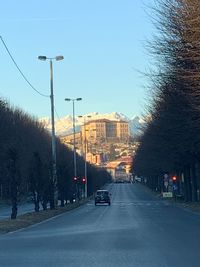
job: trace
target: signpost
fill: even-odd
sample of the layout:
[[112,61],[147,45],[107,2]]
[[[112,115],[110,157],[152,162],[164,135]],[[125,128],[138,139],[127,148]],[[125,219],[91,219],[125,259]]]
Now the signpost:
[[163,198],[172,198],[173,196],[173,181],[169,176],[167,173],[165,175],[164,173],[163,184],[164,186],[162,196],[163,194]]
[[171,192],[163,192],[163,198],[172,198],[173,197],[173,193]]
[[163,178],[164,184],[164,190],[162,191],[167,192],[168,192],[169,178],[168,174],[164,174],[164,180]]

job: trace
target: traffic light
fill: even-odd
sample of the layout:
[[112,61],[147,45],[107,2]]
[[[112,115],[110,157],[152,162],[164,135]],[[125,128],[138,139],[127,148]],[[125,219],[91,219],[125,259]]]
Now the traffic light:
[[173,190],[175,196],[177,194],[178,186],[177,181],[177,177],[175,174],[172,178],[173,184]]
[[74,182],[77,182],[77,177],[73,177]]
[[177,181],[177,177],[174,175],[172,178],[173,182],[176,182]]
[[86,178],[84,176],[82,179],[82,183],[86,183]]

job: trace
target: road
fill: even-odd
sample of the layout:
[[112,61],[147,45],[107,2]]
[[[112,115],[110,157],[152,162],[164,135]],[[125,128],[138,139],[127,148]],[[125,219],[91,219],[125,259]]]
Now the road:
[[167,203],[166,201],[160,200],[154,196],[145,188],[141,185],[137,184],[110,184],[108,187],[112,194],[112,205],[108,206],[104,205],[95,207],[92,201],[83,206],[50,220],[29,228],[13,233],[0,235],[0,266],[6,267],[13,266],[43,266],[53,267],[58,266],[85,266],[89,267],[102,266],[111,266],[156,267],[200,267],[199,253],[200,235],[200,215],[191,212]]

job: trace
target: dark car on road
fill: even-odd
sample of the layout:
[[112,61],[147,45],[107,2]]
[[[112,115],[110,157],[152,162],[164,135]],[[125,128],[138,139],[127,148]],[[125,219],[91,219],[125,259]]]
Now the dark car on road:
[[108,191],[109,190],[99,190],[96,192],[95,199],[95,204],[96,206],[99,202],[100,204],[103,203],[107,203],[109,206],[111,203],[110,199],[110,195]]

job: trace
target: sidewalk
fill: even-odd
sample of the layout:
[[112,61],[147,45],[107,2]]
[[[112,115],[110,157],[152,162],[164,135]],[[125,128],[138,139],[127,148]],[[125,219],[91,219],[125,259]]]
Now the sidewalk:
[[[11,205],[5,204],[0,204],[0,220],[10,218],[11,214],[11,209],[12,209]],[[18,205],[18,215],[21,215],[29,212],[33,212],[34,210],[34,204],[32,203],[22,203]]]
[[69,211],[79,207],[84,204],[91,200],[91,197],[90,197],[86,199],[82,199],[82,200],[78,202],[74,202],[73,204],[69,204],[63,207],[58,206],[56,209],[52,210],[48,209],[44,211],[43,209],[39,212],[32,211],[27,213],[28,212],[23,212],[23,214],[18,216],[15,220],[11,220],[10,217],[6,219],[7,218],[0,219],[0,234],[3,234],[21,229],[41,222]]

